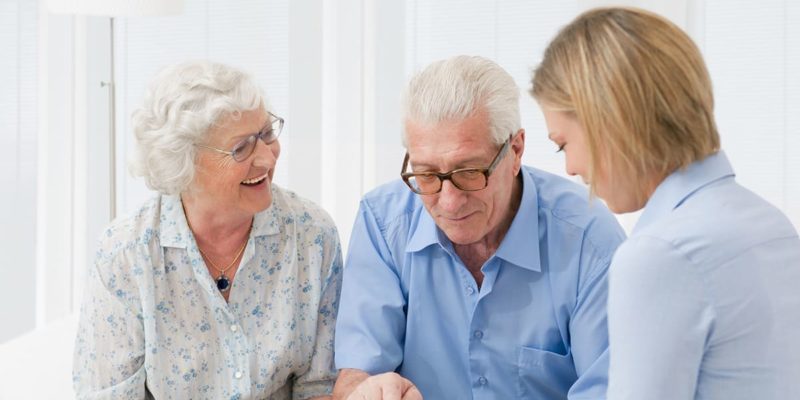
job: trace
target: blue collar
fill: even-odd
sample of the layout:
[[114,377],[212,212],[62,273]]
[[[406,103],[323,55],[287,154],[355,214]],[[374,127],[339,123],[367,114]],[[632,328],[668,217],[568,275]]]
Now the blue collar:
[[688,198],[703,188],[719,180],[736,176],[723,150],[698,161],[694,162],[685,169],[675,171],[660,183],[648,201],[632,232],[633,235],[682,205]]
[[[519,207],[509,229],[494,256],[525,269],[536,271],[541,271],[539,247],[538,194],[532,177],[523,167],[521,170],[523,190]],[[429,246],[437,244],[447,251],[452,251],[452,244],[446,236],[437,226],[427,210],[423,209],[420,214],[418,223],[406,247],[406,252],[418,252]]]

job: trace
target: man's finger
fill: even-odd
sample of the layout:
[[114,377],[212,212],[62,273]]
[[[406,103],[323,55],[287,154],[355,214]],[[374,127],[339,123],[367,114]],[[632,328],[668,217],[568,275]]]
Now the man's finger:
[[422,394],[421,393],[416,386],[409,382],[410,386],[405,392],[402,398],[402,400],[423,400]]
[[402,400],[403,392],[404,392],[402,382],[403,381],[395,380],[391,381],[385,382],[381,386],[383,396],[381,400]]

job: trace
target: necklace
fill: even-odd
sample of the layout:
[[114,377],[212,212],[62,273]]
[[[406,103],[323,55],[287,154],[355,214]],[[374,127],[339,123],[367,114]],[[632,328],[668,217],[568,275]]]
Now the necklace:
[[[224,268],[220,268],[201,250],[199,244],[197,247],[202,256],[210,263],[213,268],[220,272],[218,276],[215,280],[218,290],[224,293],[230,290],[231,284],[229,277],[224,273],[233,266],[242,254],[249,240],[249,234],[252,227],[252,222],[246,238],[243,244],[237,252],[233,260]],[[188,226],[191,230],[191,225]],[[187,226],[188,224],[188,218],[187,220]]]

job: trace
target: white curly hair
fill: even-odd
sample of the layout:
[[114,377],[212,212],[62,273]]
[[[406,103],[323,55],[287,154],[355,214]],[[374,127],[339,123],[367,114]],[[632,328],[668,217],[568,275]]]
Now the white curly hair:
[[196,144],[208,142],[208,135],[216,124],[227,118],[238,119],[242,112],[260,109],[266,110],[266,100],[261,90],[249,74],[227,65],[205,61],[194,61],[167,67],[158,74],[150,84],[140,108],[133,113],[132,122],[136,143],[136,152],[130,164],[130,170],[136,176],[141,176],[149,188],[164,194],[178,194],[189,188],[195,173]]

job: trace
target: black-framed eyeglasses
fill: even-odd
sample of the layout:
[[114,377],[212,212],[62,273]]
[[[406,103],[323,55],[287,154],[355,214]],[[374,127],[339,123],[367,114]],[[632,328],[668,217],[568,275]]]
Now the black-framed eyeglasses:
[[487,187],[489,177],[496,167],[506,154],[510,146],[511,135],[505,142],[489,166],[485,168],[462,168],[453,170],[445,173],[433,172],[423,172],[417,173],[409,172],[405,172],[408,167],[409,157],[407,152],[405,156],[401,173],[401,177],[410,189],[415,193],[422,195],[427,195],[439,193],[441,191],[444,180],[448,180],[457,188],[463,191],[476,191],[481,190]]
[[271,119],[259,132],[251,135],[239,142],[230,150],[226,150],[202,144],[197,144],[197,146],[212,150],[224,154],[231,156],[237,162],[241,162],[246,160],[254,151],[258,140],[262,140],[264,143],[269,145],[277,140],[281,133],[284,125],[284,119],[269,112],[268,113]]

